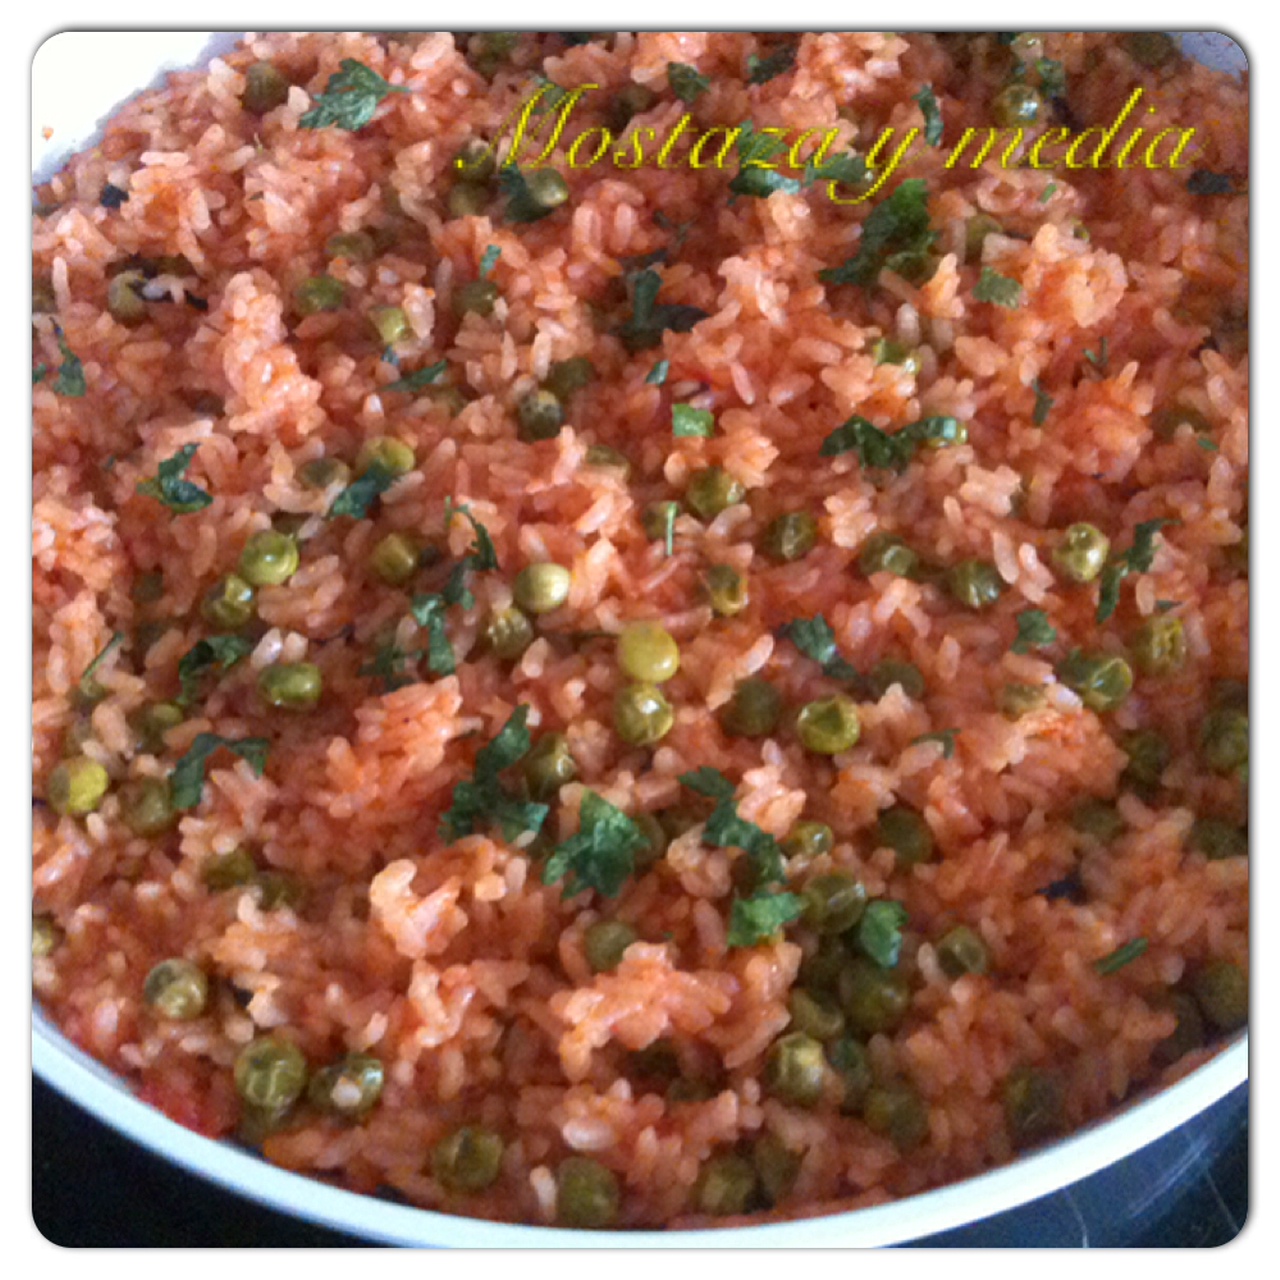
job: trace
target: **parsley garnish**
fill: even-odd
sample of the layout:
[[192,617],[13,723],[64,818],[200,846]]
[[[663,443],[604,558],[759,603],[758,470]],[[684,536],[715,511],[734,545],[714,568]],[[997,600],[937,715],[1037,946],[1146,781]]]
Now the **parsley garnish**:
[[784,45],[763,59],[753,54],[748,55],[746,65],[748,82],[753,85],[763,84],[792,69],[798,53],[798,45]]
[[973,296],[976,300],[1008,308],[1014,308],[1020,305],[1023,293],[1022,286],[1017,280],[1001,275],[989,267],[983,266],[980,277],[973,290]]
[[896,966],[900,958],[902,946],[902,928],[908,921],[908,911],[898,900],[881,899],[868,902],[857,928],[857,940],[859,947],[864,954],[882,968],[890,969]]
[[678,403],[672,405],[673,436],[677,438],[710,438],[714,433],[715,416],[711,411],[699,409],[687,404]]
[[923,179],[908,179],[899,184],[888,198],[876,206],[863,224],[861,241],[857,253],[840,267],[820,271],[819,278],[829,284],[851,284],[867,287],[873,285],[886,264],[897,269],[889,260],[894,258],[898,265],[906,266],[906,258],[924,255],[938,236],[930,227],[927,203],[927,185]]
[[416,392],[436,382],[447,371],[448,363],[445,359],[433,365],[427,366],[388,384],[381,389],[385,392]]
[[942,142],[944,123],[942,113],[935,94],[930,84],[926,83],[913,98],[919,105],[925,122],[924,135],[925,141],[932,146],[938,146]]
[[1043,426],[1055,402],[1053,398],[1044,391],[1039,381],[1035,380],[1031,384],[1035,394],[1035,403],[1032,416],[1033,424],[1038,427]]
[[1140,937],[1118,947],[1114,951],[1094,962],[1094,971],[1103,976],[1111,975],[1141,956],[1148,950],[1148,942],[1146,938]]
[[491,273],[501,254],[501,247],[490,244],[485,250],[480,262],[478,273],[480,279],[485,279]]
[[734,786],[719,771],[703,765],[697,770],[680,775],[681,784],[716,801],[716,807],[704,826],[703,841],[714,848],[741,848],[748,854],[762,883],[781,882],[784,878],[783,854],[774,838],[755,824],[738,816],[734,799]]
[[382,464],[375,462],[366,471],[343,490],[334,501],[328,513],[330,519],[341,516],[349,516],[355,519],[365,519],[371,503],[394,484],[399,476]]
[[777,192],[795,194],[801,191],[802,185],[799,180],[787,176],[775,169],[763,167],[765,162],[772,159],[785,145],[784,141],[770,134],[756,133],[749,120],[742,125],[737,144],[739,156],[739,171],[729,185],[729,191],[736,195],[758,198],[767,198]]
[[801,185],[808,187],[819,181],[826,181],[854,186],[864,182],[868,175],[865,159],[851,152],[845,152],[819,164],[811,157],[806,161]]
[[[58,345],[63,359],[51,388],[54,393],[69,398],[80,398],[86,395],[87,386],[82,363],[68,345],[60,328],[55,330]],[[37,370],[39,377],[33,376],[33,384],[43,379],[47,371],[47,366],[41,364]]]
[[1011,647],[1014,653],[1023,654],[1034,648],[1042,648],[1057,641],[1057,630],[1051,625],[1045,611],[1032,609],[1020,612],[1016,617],[1018,633]]
[[785,892],[773,893],[765,892],[744,899],[735,896],[732,903],[727,938],[727,947],[736,948],[753,946],[774,936],[786,925],[803,915],[804,901],[797,895]]
[[798,619],[787,624],[782,630],[782,634],[788,639],[806,656],[818,663],[829,677],[837,679],[853,679],[857,677],[856,669],[839,655],[834,632],[820,613],[811,619]]
[[1150,570],[1154,561],[1157,544],[1156,540],[1160,528],[1177,522],[1169,519],[1157,519],[1140,523],[1135,529],[1132,543],[1129,550],[1104,567],[1101,577],[1099,599],[1096,621],[1104,622],[1113,615],[1118,605],[1122,580],[1131,574],[1144,573]]
[[137,493],[154,498],[166,506],[175,514],[189,514],[208,507],[213,501],[212,496],[200,487],[182,478],[198,450],[199,445],[189,444],[180,449],[175,455],[157,465],[157,477],[139,482],[136,487]]
[[921,735],[912,740],[912,745],[933,742],[939,743],[942,748],[942,757],[947,760],[954,756],[956,739],[959,729],[948,729]]
[[701,74],[691,65],[674,62],[669,62],[667,67],[669,85],[674,95],[689,105],[710,88],[711,82],[709,78]]
[[372,119],[378,106],[385,98],[394,93],[405,94],[409,89],[392,85],[370,69],[354,59],[342,59],[340,71],[331,75],[324,91],[315,101],[314,107],[300,118],[298,126],[308,129],[316,129],[332,125],[354,132],[368,124]]
[[593,889],[608,897],[615,897],[634,870],[634,854],[647,845],[645,837],[631,818],[594,792],[586,791],[582,799],[579,832],[556,847],[544,868],[543,884],[552,885],[564,879],[564,895],[573,895],[585,889]]
[[655,385],[662,385],[666,382],[670,369],[670,360],[664,359],[655,363],[645,379],[646,384]]
[[828,435],[820,449],[820,456],[831,457],[855,451],[863,468],[901,471],[906,467],[921,444],[929,443],[937,447],[961,443],[967,436],[959,419],[947,416],[930,416],[907,425],[892,435],[881,430],[865,418],[855,415]]
[[682,333],[690,330],[709,314],[699,308],[681,304],[657,304],[657,298],[662,286],[662,279],[658,272],[650,268],[635,274],[630,281],[632,308],[632,317],[616,332],[630,351],[637,351],[658,345],[665,329]]
[[193,809],[200,801],[204,782],[207,761],[219,748],[225,748],[249,763],[255,775],[260,777],[264,771],[270,744],[266,738],[228,739],[212,733],[200,733],[187,752],[176,764],[170,775],[171,796],[174,807],[181,810]]
[[242,660],[254,649],[254,642],[245,637],[234,635],[220,635],[202,639],[186,653],[180,661],[178,671],[181,691],[177,700],[180,706],[188,706],[198,697],[203,678],[215,668],[225,672]]
[[94,677],[96,672],[108,658],[113,653],[124,643],[125,637],[123,633],[118,632],[113,634],[104,647],[87,665],[78,682],[77,688],[81,699],[90,702],[98,702],[105,696],[106,692]]
[[100,195],[100,202],[103,207],[114,210],[120,208],[122,204],[128,201],[129,197],[128,191],[108,182],[103,188]]
[[1086,349],[1083,354],[1085,359],[1100,375],[1107,373],[1110,355],[1108,338],[1104,336],[1101,340],[1097,351]]
[[498,824],[508,840],[525,831],[539,832],[549,810],[548,805],[522,801],[501,787],[498,775],[524,757],[530,749],[531,741],[527,726],[528,706],[522,704],[517,707],[502,729],[477,755],[472,779],[458,783],[453,790],[451,808],[443,815],[440,830],[442,838],[451,843],[463,836],[473,834],[478,824],[486,821]]
[[1235,186],[1231,176],[1224,174],[1218,174],[1208,170],[1196,170],[1189,177],[1185,187],[1192,195],[1227,195],[1234,194]]

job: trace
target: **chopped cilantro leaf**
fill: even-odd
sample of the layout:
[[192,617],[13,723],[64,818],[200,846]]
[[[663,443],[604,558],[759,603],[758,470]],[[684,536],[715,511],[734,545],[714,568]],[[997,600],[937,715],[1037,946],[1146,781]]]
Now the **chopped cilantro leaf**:
[[831,457],[855,451],[862,466],[867,469],[900,471],[906,467],[920,445],[927,443],[937,447],[962,443],[967,437],[967,432],[958,419],[948,416],[930,416],[908,424],[892,435],[881,430],[865,418],[855,415],[828,435],[820,449],[820,456]]
[[1234,194],[1235,185],[1230,175],[1214,173],[1208,170],[1196,170],[1189,177],[1185,187],[1192,195],[1225,195]]
[[157,465],[157,477],[139,482],[136,487],[137,493],[154,498],[166,506],[175,514],[189,514],[208,507],[213,501],[212,496],[202,488],[182,478],[198,450],[199,445],[189,444],[180,449],[175,455]]
[[371,121],[379,104],[392,93],[404,94],[410,91],[404,87],[393,86],[372,70],[354,59],[342,59],[339,72],[330,75],[324,92],[316,98],[314,107],[299,119],[299,127],[307,129],[317,129],[332,125],[351,131],[359,130]]
[[564,894],[570,895],[592,888],[607,897],[617,896],[626,880],[634,871],[634,854],[646,846],[646,838],[630,817],[594,792],[586,791],[582,799],[579,832],[555,848],[544,869],[543,882],[549,885],[564,881]]
[[919,105],[925,122],[924,135],[925,141],[932,146],[940,145],[943,137],[944,121],[936,96],[930,84],[926,83],[913,98]]
[[100,202],[103,207],[114,210],[119,208],[130,198],[127,190],[107,182],[102,189],[100,196]]
[[1087,349],[1083,352],[1085,360],[1100,374],[1105,374],[1108,370],[1110,354],[1108,338],[1104,336],[1101,340],[1097,352]]
[[485,279],[492,271],[500,257],[501,253],[500,247],[491,245],[486,248],[479,264],[478,275],[480,279]]
[[770,939],[784,927],[801,916],[804,908],[803,900],[797,895],[789,893],[770,893],[764,892],[746,898],[734,897],[731,907],[727,943],[730,948],[750,947]]
[[94,677],[105,661],[125,642],[124,633],[115,632],[105,646],[87,665],[78,682],[77,689],[81,698],[91,702],[99,701],[104,697],[106,692]]
[[1153,565],[1157,546],[1157,538],[1160,528],[1177,522],[1169,519],[1157,519],[1140,523],[1135,529],[1130,549],[1104,567],[1100,580],[1099,602],[1095,621],[1104,622],[1114,614],[1119,602],[1120,590],[1123,579],[1131,574],[1148,572]]
[[459,782],[453,790],[451,808],[443,815],[440,830],[442,838],[450,842],[473,833],[482,822],[499,825],[508,840],[525,831],[539,832],[549,811],[548,805],[522,801],[502,788],[498,775],[519,761],[530,750],[531,740],[527,725],[528,707],[522,703],[515,710],[502,729],[477,755],[472,779]]
[[737,147],[739,155],[739,171],[729,185],[729,190],[735,195],[764,199],[777,192],[796,195],[802,188],[801,182],[765,165],[785,146],[783,140],[770,134],[756,132],[749,120],[741,126]]
[[645,379],[646,383],[652,385],[662,385],[666,382],[670,369],[670,360],[664,359],[655,363]]
[[414,677],[408,674],[406,669],[408,662],[422,656],[421,653],[413,654],[406,652],[392,641],[381,645],[376,651],[372,659],[361,666],[357,674],[382,680],[384,692],[391,692],[414,682]]
[[782,853],[774,838],[758,826],[740,817],[737,812],[730,784],[714,770],[704,766],[696,771],[681,775],[681,782],[693,790],[717,800],[716,807],[704,826],[703,839],[706,844],[720,848],[739,848],[748,853],[761,883],[780,882],[784,878]]
[[980,277],[973,290],[973,296],[976,300],[1008,308],[1014,308],[1021,304],[1023,292],[1021,284],[1016,280],[999,274],[989,267],[983,266]]
[[398,477],[396,473],[376,461],[366,471],[343,490],[335,499],[328,513],[330,519],[342,516],[349,516],[355,519],[366,519],[370,505],[393,485]]
[[657,304],[657,298],[662,286],[662,279],[658,272],[650,268],[637,273],[629,279],[633,312],[630,318],[617,332],[628,349],[634,352],[658,345],[665,330],[688,332],[701,320],[707,318],[707,313],[696,307],[679,304]]
[[38,384],[48,375],[48,365],[42,361],[33,368],[32,381],[33,386]]
[[700,794],[715,800],[732,800],[736,790],[733,784],[720,771],[709,766],[701,766],[697,769],[682,775],[680,779],[683,785]]
[[868,903],[859,922],[856,935],[859,948],[867,957],[882,968],[889,969],[896,967],[900,958],[902,946],[902,928],[908,921],[908,911],[898,900],[880,899]]
[[448,363],[445,359],[437,363],[417,370],[380,388],[385,392],[416,392],[436,382],[447,371]]
[[1027,653],[1033,648],[1042,648],[1055,642],[1057,638],[1057,631],[1051,624],[1045,611],[1032,609],[1020,612],[1016,619],[1018,631],[1017,636],[1012,645],[1012,651],[1019,654]]
[[820,272],[820,279],[829,284],[851,284],[867,287],[875,283],[885,265],[895,268],[890,259],[924,255],[938,236],[930,227],[927,203],[928,186],[923,179],[907,179],[898,185],[890,196],[875,207],[864,222],[858,252],[841,266]]
[[246,637],[234,635],[220,635],[203,638],[180,659],[178,670],[181,691],[177,700],[180,706],[189,706],[198,697],[204,677],[216,668],[225,672],[249,655],[255,643]]
[[1111,975],[1146,953],[1149,944],[1146,938],[1139,937],[1117,948],[1106,956],[1094,962],[1093,966],[1096,972],[1103,976]]
[[1043,426],[1055,402],[1053,398],[1044,391],[1039,381],[1035,380],[1031,385],[1035,393],[1035,403],[1032,416],[1033,423],[1038,427]]
[[669,61],[667,69],[669,85],[674,95],[686,103],[691,104],[710,88],[711,82],[709,78],[701,74],[691,65]]
[[746,67],[748,82],[753,85],[763,84],[792,69],[798,53],[798,45],[784,45],[763,59],[753,54],[748,55]]
[[1054,182],[1049,182],[1043,190],[1039,198],[1039,203],[1046,204],[1051,199],[1058,189],[1058,185]]
[[544,204],[536,199],[519,167],[512,163],[507,163],[498,172],[498,185],[507,198],[505,215],[509,221],[516,223],[531,223],[547,217],[556,212],[557,206],[553,204]]
[[715,416],[711,411],[699,409],[687,404],[678,403],[672,405],[673,436],[677,438],[710,438],[714,433]]
[[802,180],[802,186],[807,187],[821,181],[857,186],[867,180],[868,172],[865,160],[852,152],[845,152],[819,164],[812,155],[805,164]]
[[202,733],[197,736],[184,756],[179,760],[170,774],[171,796],[174,807],[179,810],[188,810],[199,804],[202,793],[207,762],[219,749],[225,748],[249,763],[255,775],[261,776],[264,771],[270,744],[266,738],[250,738],[232,739],[211,733]]
[[1213,452],[1219,452],[1219,446],[1215,441],[1199,435],[1196,439],[1197,446],[1203,450]]
[[839,655],[833,630],[820,613],[812,618],[795,620],[782,628],[781,634],[791,641],[803,654],[819,664],[826,675],[834,679],[849,680],[856,679],[858,673],[854,667]]
[[60,330],[57,330],[57,341],[63,360],[51,388],[56,394],[69,398],[82,398],[86,394],[87,386],[82,362],[70,348]]

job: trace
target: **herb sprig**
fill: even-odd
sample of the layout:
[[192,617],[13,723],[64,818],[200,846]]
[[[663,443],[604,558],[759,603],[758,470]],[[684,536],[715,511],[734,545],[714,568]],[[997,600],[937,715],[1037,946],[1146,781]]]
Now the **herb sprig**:
[[211,505],[214,498],[205,490],[183,478],[199,448],[195,443],[183,447],[174,455],[158,464],[156,477],[139,482],[135,489],[140,494],[155,498],[176,515],[194,513]]
[[909,277],[918,269],[937,237],[930,224],[927,203],[928,185],[921,179],[907,179],[898,185],[889,197],[876,206],[863,224],[858,252],[841,266],[819,272],[819,278],[829,284],[850,284],[866,287],[874,285],[884,267]]
[[498,734],[477,754],[472,778],[455,784],[450,808],[443,815],[440,829],[441,837],[451,843],[464,836],[473,834],[479,825],[490,824],[498,826],[509,841],[524,831],[539,832],[549,811],[548,805],[523,800],[503,787],[499,775],[522,759],[530,750],[531,738],[527,727],[528,705],[519,704]]
[[307,129],[318,129],[333,125],[354,132],[371,122],[379,104],[392,94],[407,94],[409,88],[392,85],[361,62],[347,58],[340,63],[340,71],[330,76],[323,93],[316,98],[314,107],[299,119],[299,127]]
[[607,897],[616,897],[625,882],[635,870],[634,855],[645,847],[646,840],[641,830],[629,816],[592,791],[586,791],[581,802],[579,832],[556,847],[544,868],[543,883],[549,885],[564,881],[564,895],[569,896],[592,888]]
[[834,631],[820,613],[812,618],[797,619],[783,626],[781,634],[792,642],[803,654],[819,664],[826,675],[837,680],[853,680],[858,678],[857,669],[839,654]]
[[1158,533],[1164,527],[1178,522],[1171,519],[1156,519],[1136,525],[1130,548],[1105,566],[1100,577],[1100,587],[1096,621],[1105,622],[1113,616],[1119,603],[1121,584],[1128,575],[1148,572],[1153,565],[1158,544]]
[[883,431],[862,416],[854,415],[828,435],[820,449],[820,457],[836,457],[848,452],[856,453],[862,466],[867,469],[901,471],[907,466],[920,446],[924,444],[940,447],[963,443],[968,434],[959,419],[949,416],[930,416],[911,423],[892,434]]
[[250,737],[238,739],[227,738],[213,733],[200,733],[186,753],[176,764],[170,775],[171,796],[174,807],[179,810],[189,810],[200,803],[208,761],[219,749],[226,749],[248,762],[255,775],[260,777],[264,773],[270,745],[267,739]]
[[634,274],[629,280],[632,310],[632,315],[617,331],[624,344],[633,352],[656,346],[661,342],[663,332],[669,330],[680,333],[688,332],[701,320],[707,318],[708,313],[694,306],[683,304],[658,304],[657,299],[662,286],[662,278],[656,270],[649,268]]

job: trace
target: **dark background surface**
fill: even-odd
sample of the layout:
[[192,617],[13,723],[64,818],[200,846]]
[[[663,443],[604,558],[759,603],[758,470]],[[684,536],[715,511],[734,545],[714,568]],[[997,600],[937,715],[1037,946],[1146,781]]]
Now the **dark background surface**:
[[[45,1238],[66,1247],[360,1247],[365,1241],[278,1214],[175,1168],[116,1134],[37,1079],[32,1082],[32,1216]],[[1246,1084],[1184,1127],[1121,1162],[1065,1190],[981,1222],[914,1242],[921,1245],[953,1247],[1211,1247],[1227,1243],[1239,1232],[1248,1212],[1248,1093]]]

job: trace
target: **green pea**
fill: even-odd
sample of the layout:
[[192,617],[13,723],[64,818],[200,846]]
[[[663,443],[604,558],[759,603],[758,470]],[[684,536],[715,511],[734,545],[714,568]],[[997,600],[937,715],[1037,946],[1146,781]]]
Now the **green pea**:
[[618,664],[623,673],[632,680],[660,684],[670,679],[678,672],[680,664],[679,645],[666,629],[656,622],[639,622],[627,625],[619,636],[617,648]]
[[789,996],[788,1007],[794,1029],[814,1039],[825,1042],[840,1036],[845,1028],[844,1013],[834,995],[828,992],[811,992],[803,988],[794,988]]
[[165,734],[185,720],[185,712],[176,702],[158,702],[144,705],[129,716],[130,726],[134,731],[143,750],[150,754],[158,754],[165,749]]
[[1247,712],[1249,701],[1249,688],[1246,682],[1233,679],[1216,680],[1211,687],[1211,700],[1215,708],[1229,708]]
[[757,1189],[757,1174],[753,1162],[744,1156],[736,1154],[725,1154],[710,1158],[703,1167],[695,1188],[695,1196],[698,1212],[715,1216],[732,1216],[747,1213]]
[[251,851],[243,847],[238,847],[226,853],[210,855],[201,865],[201,879],[210,892],[221,892],[251,884],[259,871]]
[[819,935],[816,949],[802,960],[798,980],[809,990],[836,991],[840,976],[850,959],[850,954],[843,940],[835,935]]
[[752,677],[739,682],[731,698],[720,711],[719,722],[724,732],[731,736],[754,738],[766,737],[773,733],[782,710],[782,696],[774,686],[762,678]]
[[762,548],[767,555],[778,562],[787,563],[801,558],[808,554],[816,545],[818,534],[817,520],[808,512],[791,512],[776,517],[766,528],[763,535]]
[[342,282],[328,275],[319,275],[306,278],[295,287],[293,295],[294,308],[298,315],[305,317],[339,310],[345,302],[346,290]]
[[45,958],[54,952],[63,940],[63,932],[50,916],[33,913],[32,938],[32,958]]
[[656,685],[644,683],[623,686],[617,693],[614,704],[614,724],[619,737],[628,744],[634,746],[653,745],[667,735],[673,726],[675,717],[671,705]]
[[868,674],[868,684],[872,695],[877,701],[884,697],[894,685],[900,686],[906,696],[914,700],[919,700],[924,696],[926,689],[924,678],[918,667],[911,663],[887,659],[883,659],[875,664]]
[[303,903],[306,894],[302,886],[290,873],[273,870],[255,872],[252,882],[259,910],[270,912],[282,907],[296,911]]
[[772,1045],[767,1056],[762,1077],[762,1085],[768,1093],[786,1103],[807,1108],[813,1107],[820,1101],[826,1076],[826,1061],[821,1042],[801,1032],[794,1032],[783,1036]]
[[297,571],[300,559],[297,543],[293,538],[274,530],[256,532],[249,539],[239,559],[239,575],[253,587],[284,584]]
[[106,795],[110,782],[106,769],[98,762],[83,756],[79,756],[60,762],[50,773],[46,791],[46,799],[55,812],[63,816],[83,816],[96,810]]
[[476,182],[457,182],[450,190],[447,199],[447,206],[450,217],[456,219],[483,215],[487,208],[490,200],[490,193],[488,188]]
[[1248,1018],[1248,978],[1239,965],[1224,961],[1212,961],[1192,975],[1190,984],[1192,993],[1206,1020],[1218,1031],[1230,1032],[1246,1025]]
[[346,486],[350,481],[351,471],[347,464],[337,459],[322,457],[305,462],[298,470],[299,481],[306,488],[312,490],[323,490],[338,485]]
[[800,856],[808,858],[812,858],[830,853],[834,845],[834,833],[830,825],[818,822],[805,820],[795,824],[782,842],[782,850],[788,858]]
[[870,1088],[863,1101],[862,1112],[864,1121],[873,1132],[888,1137],[901,1152],[917,1148],[929,1134],[928,1110],[919,1094],[909,1086],[897,1084]]
[[1006,719],[1016,721],[1039,710],[1045,705],[1046,695],[1042,686],[1011,682],[1003,686],[998,697],[999,709]]
[[473,138],[466,141],[457,153],[452,166],[462,182],[477,184],[487,183],[496,174],[497,162],[492,145],[479,138]]
[[133,834],[146,837],[158,835],[170,830],[177,824],[178,816],[172,801],[169,782],[159,778],[142,778],[126,784],[121,790],[119,800],[122,820]]
[[969,926],[961,924],[952,928],[940,938],[936,946],[937,959],[942,970],[953,979],[969,974],[981,975],[987,973],[989,962],[988,950],[981,936]]
[[965,262],[976,263],[981,260],[983,246],[987,237],[992,234],[1003,234],[1002,224],[995,218],[985,213],[981,213],[967,218],[965,228]]
[[1095,799],[1081,801],[1074,809],[1071,820],[1073,828],[1078,832],[1102,843],[1110,843],[1120,836],[1126,828],[1126,824],[1113,803]]
[[1065,1125],[1065,1111],[1061,1085],[1056,1078],[1043,1070],[1030,1066],[1023,1066],[1013,1070],[1005,1080],[1002,1090],[1007,1132],[1015,1148],[1021,1149],[1035,1145],[1059,1133]]
[[615,96],[610,105],[607,124],[616,133],[621,133],[634,117],[650,109],[657,100],[657,95],[648,86],[632,82],[622,87]]
[[624,481],[630,477],[631,464],[627,456],[610,446],[592,445],[587,450],[585,456],[586,465],[593,468],[620,472]]
[[649,869],[664,857],[669,843],[669,837],[658,817],[652,813],[642,812],[633,816],[633,820],[645,842],[644,846],[634,853],[634,865],[637,874]]
[[531,796],[536,800],[545,801],[557,795],[561,787],[577,778],[577,767],[564,734],[558,733],[549,733],[540,738],[520,764]]
[[571,571],[562,565],[551,563],[540,563],[527,566],[518,574],[513,585],[513,595],[516,604],[527,613],[537,615],[549,613],[563,606],[569,598],[572,581]]
[[143,994],[145,1002],[162,1017],[171,1020],[182,1021],[196,1019],[204,1013],[208,997],[208,981],[204,972],[196,965],[184,959],[177,958],[163,961],[151,969],[144,982]]
[[742,502],[745,496],[745,487],[721,467],[713,466],[695,471],[691,476],[685,492],[685,501],[693,512],[704,521],[711,520],[730,507]]
[[628,925],[619,921],[601,921],[589,927],[584,936],[584,950],[589,965],[594,973],[613,972],[621,962],[628,947],[638,939],[636,931]]
[[1057,678],[1080,697],[1085,706],[1097,712],[1111,711],[1128,696],[1133,684],[1133,673],[1127,662],[1117,655],[1103,654],[1085,654],[1077,650],[1068,656],[1056,669]]
[[827,1046],[828,1061],[843,1085],[841,1110],[847,1114],[858,1113],[874,1079],[867,1050],[861,1042],[846,1034]]
[[845,695],[834,695],[808,704],[799,711],[796,725],[798,738],[805,749],[818,754],[833,755],[849,750],[858,742],[861,732],[861,724],[856,704]]
[[379,306],[369,310],[367,317],[382,346],[390,347],[412,335],[412,330],[407,313],[399,306]]
[[616,1175],[607,1167],[588,1157],[569,1157],[561,1163],[557,1170],[556,1220],[559,1225],[582,1229],[599,1229],[609,1227],[616,1221],[620,1206],[620,1190]]
[[749,601],[749,596],[746,578],[729,565],[719,564],[710,567],[705,576],[704,585],[706,594],[713,611],[718,616],[725,617],[734,616],[745,609]]
[[262,699],[270,706],[286,710],[305,711],[313,709],[318,703],[322,693],[323,679],[320,669],[312,663],[275,663],[263,669],[259,676],[258,685]]
[[1045,103],[1040,94],[1030,86],[1016,81],[1005,86],[996,96],[992,104],[992,114],[996,124],[1001,127],[1031,126],[1040,122],[1045,112]]
[[886,572],[898,577],[911,578],[917,573],[919,566],[919,557],[900,537],[884,532],[879,532],[867,537],[859,553],[859,567],[862,573],[868,577],[880,572]]
[[254,616],[256,595],[253,586],[236,574],[229,574],[213,587],[203,600],[201,609],[203,617],[220,631],[235,631],[245,626]]
[[358,231],[350,233],[336,233],[326,241],[325,252],[330,259],[344,259],[351,262],[364,263],[372,261],[377,256],[377,247],[372,236],[365,232]]
[[368,1114],[376,1105],[382,1093],[385,1074],[383,1064],[376,1056],[360,1053],[351,1053],[315,1072],[308,1087],[308,1101],[319,1111],[349,1119],[358,1119]]
[[1248,837],[1244,830],[1222,819],[1210,817],[1196,819],[1191,829],[1189,841],[1192,848],[1210,860],[1217,860],[1248,856]]
[[892,848],[896,855],[899,868],[908,867],[933,860],[935,849],[933,834],[923,816],[909,807],[897,805],[882,811],[877,820],[876,837],[880,845]]
[[838,982],[840,1000],[853,1032],[864,1035],[893,1032],[904,1021],[912,998],[907,981],[900,973],[883,969],[869,960],[857,957],[841,971]]
[[541,169],[531,173],[525,178],[529,200],[541,209],[548,210],[558,208],[570,198],[570,191],[567,182],[561,174],[552,169]]
[[373,573],[387,585],[400,586],[412,578],[419,566],[419,550],[414,541],[404,534],[391,533],[379,541],[370,552],[369,563]]
[[564,410],[558,397],[548,390],[538,390],[525,396],[517,406],[518,434],[520,439],[527,442],[548,441],[558,435],[564,422]]
[[1093,524],[1080,522],[1068,527],[1052,554],[1052,559],[1060,574],[1069,581],[1082,584],[1093,581],[1102,571],[1110,551],[1110,542],[1107,536]]
[[1200,739],[1201,753],[1206,764],[1215,772],[1227,773],[1247,765],[1249,757],[1249,726],[1247,714],[1237,709],[1222,708],[1209,712],[1202,724]]
[[269,61],[259,61],[247,68],[245,75],[245,88],[241,99],[243,108],[249,113],[260,117],[287,102],[290,85],[288,79]]
[[239,1053],[234,1066],[234,1079],[238,1095],[245,1104],[264,1113],[278,1113],[288,1109],[301,1097],[306,1086],[308,1071],[305,1057],[296,1045],[276,1035],[266,1035],[254,1040]]
[[862,883],[846,872],[837,871],[815,877],[806,884],[802,893],[805,923],[820,934],[842,934],[855,925],[862,917],[867,901],[867,892]]
[[148,304],[140,292],[147,278],[139,271],[123,271],[113,277],[108,283],[106,300],[109,313],[116,321],[129,327],[133,327],[144,322],[148,313]]
[[770,1206],[775,1206],[787,1197],[793,1189],[802,1164],[800,1155],[791,1151],[776,1135],[765,1133],[752,1144],[752,1160],[759,1185]]
[[1167,1037],[1156,1045],[1152,1054],[1152,1063],[1158,1067],[1167,1067],[1205,1044],[1206,1034],[1203,1015],[1194,997],[1186,992],[1173,991],[1168,994],[1167,1005],[1176,1018],[1175,1028]]
[[545,388],[562,401],[566,401],[589,384],[596,376],[595,364],[587,357],[577,356],[553,364],[549,370],[544,383]]
[[534,636],[533,627],[524,613],[519,608],[511,607],[489,616],[483,635],[486,646],[500,660],[514,660],[520,657],[532,642]]
[[968,559],[953,566],[948,573],[948,586],[953,596],[959,603],[972,610],[979,611],[989,608],[997,602],[1003,590],[1003,583],[994,565],[978,559]]
[[914,375],[920,373],[921,361],[919,353],[906,345],[890,339],[881,338],[874,343],[871,349],[872,356],[877,365],[888,364],[900,367]]
[[400,476],[412,471],[416,463],[416,457],[413,448],[403,441],[389,436],[373,437],[363,444],[357,457],[356,470],[362,476],[376,465],[394,476]]
[[1187,656],[1187,645],[1182,621],[1175,617],[1165,615],[1150,618],[1135,636],[1132,647],[1138,668],[1146,675],[1155,677],[1164,676],[1177,671],[1185,664]]
[[1155,730],[1145,729],[1126,735],[1120,743],[1129,759],[1124,774],[1125,779],[1140,789],[1149,790],[1159,786],[1162,776],[1172,757],[1172,750],[1167,740]]
[[1157,69],[1178,55],[1178,48],[1172,38],[1163,32],[1155,31],[1131,32],[1125,39],[1126,49],[1132,58],[1140,65],[1148,69]]
[[463,285],[453,295],[453,309],[457,317],[461,319],[470,313],[484,318],[492,315],[501,292],[498,286],[493,280],[476,280]]

